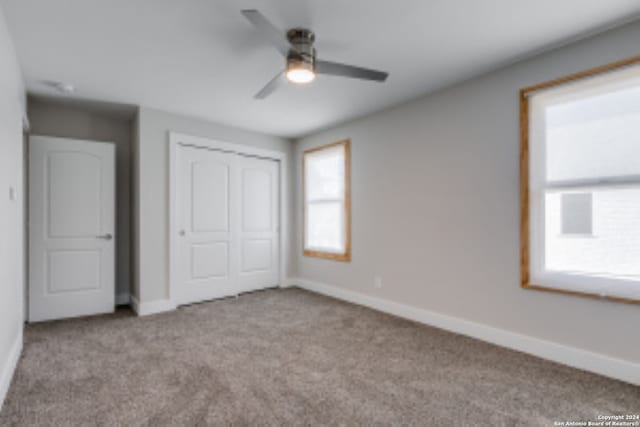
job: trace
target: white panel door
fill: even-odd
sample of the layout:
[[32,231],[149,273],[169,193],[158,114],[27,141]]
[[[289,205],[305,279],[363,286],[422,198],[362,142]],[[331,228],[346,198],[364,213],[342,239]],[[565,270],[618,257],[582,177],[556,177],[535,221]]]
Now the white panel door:
[[233,295],[237,295],[237,260],[234,255],[234,229],[238,214],[237,192],[232,191],[232,185],[237,181],[236,156],[232,154],[180,145],[178,152],[178,165],[177,182],[179,198],[176,209],[178,229],[178,284],[176,295],[172,297],[177,304],[185,304]]
[[177,148],[175,183],[176,197],[174,206],[176,242],[175,250],[176,282],[172,286],[172,299],[178,304],[186,304],[234,295],[245,292],[279,285],[279,161],[252,157],[233,153],[179,144]]
[[29,147],[29,321],[37,321],[112,312],[115,304],[114,266],[115,165],[114,148],[113,144],[39,136],[31,136]]
[[279,281],[279,163],[273,160],[242,156],[238,156],[238,186],[240,209],[240,220],[237,245],[239,262],[238,281],[239,292],[244,292],[261,289],[278,285]]

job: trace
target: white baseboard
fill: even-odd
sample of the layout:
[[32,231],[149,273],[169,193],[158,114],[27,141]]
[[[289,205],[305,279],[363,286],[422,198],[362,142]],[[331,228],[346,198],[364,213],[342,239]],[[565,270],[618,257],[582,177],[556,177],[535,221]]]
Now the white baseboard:
[[564,345],[512,332],[482,324],[410,306],[375,297],[369,296],[334,286],[304,279],[291,279],[291,283],[307,290],[368,307],[400,317],[478,339],[501,346],[533,355],[545,359],[627,382],[636,385],[640,385],[640,364],[623,360],[577,348]]
[[286,288],[291,287],[296,285],[297,281],[297,279],[293,278],[287,278],[281,285],[280,283],[280,288]]
[[138,316],[144,316],[163,312],[175,310],[177,307],[172,301],[168,300],[158,300],[147,302],[140,302],[135,296],[131,295],[131,306]]
[[0,367],[0,410],[1,410],[5,399],[9,390],[10,385],[16,368],[22,351],[23,341],[23,335],[22,324],[20,331],[10,350],[7,360],[4,365]]
[[130,304],[131,300],[130,295],[129,293],[120,293],[122,294],[117,294],[115,300],[116,306],[125,305],[126,305]]

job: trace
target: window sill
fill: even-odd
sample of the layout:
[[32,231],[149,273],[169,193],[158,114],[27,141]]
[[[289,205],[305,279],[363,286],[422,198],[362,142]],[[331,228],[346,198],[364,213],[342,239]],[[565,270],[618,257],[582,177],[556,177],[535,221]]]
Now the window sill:
[[309,250],[304,250],[303,253],[304,256],[325,259],[332,260],[336,261],[349,262],[351,261],[351,257],[349,252],[343,254],[337,253],[325,252]]
[[548,287],[540,285],[528,283],[522,283],[521,286],[524,290],[525,289],[550,292],[559,294],[576,296],[589,298],[609,301],[616,302],[620,302],[632,304],[640,304],[640,300],[636,299],[625,298],[599,294],[595,293],[585,292],[570,290],[566,290],[558,288]]

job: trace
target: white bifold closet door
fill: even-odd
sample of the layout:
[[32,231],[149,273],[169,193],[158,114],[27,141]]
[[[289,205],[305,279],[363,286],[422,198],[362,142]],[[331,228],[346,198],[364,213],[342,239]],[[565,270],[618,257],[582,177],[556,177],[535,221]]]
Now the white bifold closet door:
[[177,173],[178,205],[176,209],[178,229],[177,278],[176,294],[173,298],[178,305],[235,295],[240,293],[274,286],[279,283],[279,163],[274,160],[243,156],[238,154],[181,145],[178,150]]

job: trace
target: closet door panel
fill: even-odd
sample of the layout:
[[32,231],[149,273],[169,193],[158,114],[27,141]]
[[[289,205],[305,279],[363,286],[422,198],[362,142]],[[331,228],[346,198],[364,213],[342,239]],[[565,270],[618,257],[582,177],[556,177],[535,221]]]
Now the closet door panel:
[[236,155],[211,150],[182,146],[179,151],[179,185],[180,203],[178,207],[180,228],[179,233],[179,267],[180,280],[177,300],[178,304],[184,304],[233,295],[237,294],[237,261],[234,257],[233,249],[235,244],[234,221],[237,217],[238,200],[233,190],[233,184],[236,179]]
[[279,285],[279,162],[272,160],[247,157],[240,156],[238,170],[239,182],[241,221],[239,225],[239,246],[238,250],[239,262],[238,282],[241,292],[255,290]]

